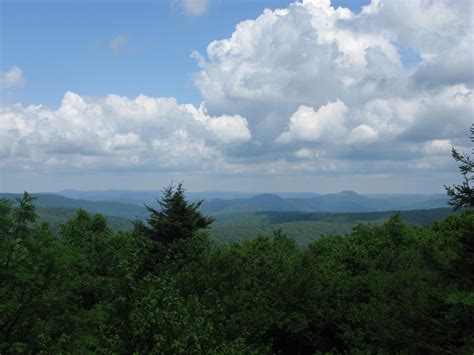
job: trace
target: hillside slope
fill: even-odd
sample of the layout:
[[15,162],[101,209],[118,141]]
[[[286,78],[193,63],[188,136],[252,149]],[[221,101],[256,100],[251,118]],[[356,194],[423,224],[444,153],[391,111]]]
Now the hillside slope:
[[[139,219],[145,219],[149,214],[145,207],[117,202],[103,201],[92,201],[69,198],[53,194],[32,194],[32,196],[36,198],[35,203],[36,206],[64,207],[76,209],[81,208],[93,213],[98,213],[111,216],[115,216],[125,218],[131,220],[138,218]],[[22,196],[21,194],[0,193],[0,198],[5,198],[10,200],[14,200]]]
[[[210,214],[236,212],[267,211],[295,211],[318,212],[370,212],[377,211],[422,209],[447,207],[447,197],[443,194],[428,195],[414,194],[394,194],[364,195],[351,191],[344,191],[337,193],[322,194],[312,193],[255,193],[220,191],[206,191],[202,192],[186,192],[186,197],[191,201],[204,199],[205,202],[202,207],[202,211]],[[144,203],[154,205],[161,195],[160,191],[107,190],[96,191],[63,190],[56,194],[69,198],[92,201],[106,201],[137,205],[142,207]]]

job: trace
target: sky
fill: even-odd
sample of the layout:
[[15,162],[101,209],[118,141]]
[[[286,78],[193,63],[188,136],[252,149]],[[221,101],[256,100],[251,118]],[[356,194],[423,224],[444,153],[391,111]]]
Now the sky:
[[189,191],[218,190],[262,192],[300,191],[331,192],[350,189],[363,193],[443,193],[443,184],[459,183],[461,179],[450,153],[451,147],[470,152],[469,127],[474,121],[473,84],[474,79],[473,2],[466,0],[328,1],[238,0],[72,0],[54,1],[0,0],[1,26],[0,41],[0,190],[4,192],[109,189],[158,190],[171,181],[182,181]]

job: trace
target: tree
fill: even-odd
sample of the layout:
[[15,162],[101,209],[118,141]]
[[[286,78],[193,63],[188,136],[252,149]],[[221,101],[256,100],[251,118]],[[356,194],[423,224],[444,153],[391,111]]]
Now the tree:
[[186,200],[182,183],[175,186],[172,184],[162,190],[163,196],[161,200],[157,200],[161,208],[159,211],[147,205],[144,206],[150,211],[151,215],[147,221],[150,226],[145,226],[145,230],[148,236],[153,240],[159,243],[167,244],[176,240],[185,239],[192,236],[200,229],[208,227],[214,220],[213,217],[205,216],[198,210],[205,200],[201,200],[190,203]]
[[0,261],[0,322],[0,353],[16,353],[21,352],[38,353],[53,343],[57,344],[70,328],[70,311],[75,305],[67,302],[69,293],[67,286],[71,274],[64,261],[65,250],[46,224],[35,224],[36,217],[33,197],[25,192],[22,197],[17,199],[17,203],[13,205],[10,201],[0,200]]
[[2,251],[5,252],[5,256],[2,260],[2,266],[7,268],[20,247],[22,242],[30,235],[32,224],[35,222],[36,218],[35,208],[33,203],[35,199],[25,191],[22,198],[17,198],[16,200],[18,205],[13,211],[11,204],[8,200],[0,200],[0,211],[1,233]]
[[[446,186],[445,187],[447,194],[450,198],[449,205],[453,207],[456,210],[463,208],[474,208],[474,160],[466,153],[460,153],[454,148],[452,148],[452,155],[455,160],[460,163],[459,168],[464,180],[460,185]],[[470,132],[470,139],[474,144],[474,124],[471,125]]]

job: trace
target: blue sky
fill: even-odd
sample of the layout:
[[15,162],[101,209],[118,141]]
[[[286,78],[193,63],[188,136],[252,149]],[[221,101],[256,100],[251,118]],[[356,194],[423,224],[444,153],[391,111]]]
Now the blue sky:
[[[240,21],[255,18],[266,8],[272,9],[289,6],[290,1],[274,0],[214,0],[209,3],[207,12],[198,17],[186,14],[177,2],[164,0],[112,1],[102,0],[98,1],[82,0],[48,1],[2,0],[2,70],[15,66],[20,67],[28,78],[28,85],[7,98],[9,102],[20,101],[25,104],[44,104],[57,107],[66,91],[70,91],[89,96],[97,96],[113,93],[129,96],[144,94],[152,96],[176,97],[178,101],[199,104],[201,100],[199,90],[192,84],[191,75],[197,71],[197,62],[190,56],[193,51],[205,52],[207,46],[211,41],[229,37]],[[349,6],[357,12],[366,1],[346,1],[333,1],[334,6]],[[110,41],[123,35],[124,45],[114,52],[110,47]]]
[[355,1],[306,0],[302,2],[281,1],[191,0],[88,1],[84,0],[45,1],[3,0],[1,4],[1,24],[0,191],[52,191],[64,188],[94,189],[99,188],[155,189],[173,180],[183,180],[190,190],[293,191],[325,192],[351,189],[362,192],[442,192],[442,186],[460,180],[449,152],[452,146],[469,151],[468,128],[473,119],[473,54],[472,3],[468,1],[450,2],[445,0]]

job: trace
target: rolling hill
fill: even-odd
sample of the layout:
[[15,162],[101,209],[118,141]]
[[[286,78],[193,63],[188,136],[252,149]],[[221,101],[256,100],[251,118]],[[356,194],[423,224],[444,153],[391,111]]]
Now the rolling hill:
[[[343,191],[338,193],[320,194],[308,192],[296,193],[269,193],[261,194],[242,192],[215,191],[203,192],[186,192],[187,198],[191,200],[206,200],[201,209],[205,212],[212,214],[233,212],[264,211],[289,211],[322,212],[365,212],[395,210],[408,210],[447,207],[447,199],[445,194],[426,195],[416,194],[404,194],[362,195],[352,191]],[[93,201],[106,201],[138,205],[142,207],[144,203],[156,206],[156,199],[162,195],[160,191],[105,190],[98,191],[63,190],[56,194],[69,198]]]
[[[74,199],[54,194],[32,194],[32,196],[36,198],[35,203],[36,206],[65,207],[75,209],[82,208],[92,213],[96,213],[124,218],[131,220],[138,218],[139,219],[146,218],[149,214],[144,206],[140,206],[118,202],[104,201],[91,201],[78,199]],[[20,194],[0,193],[0,198],[5,198],[10,200],[14,200],[17,198],[23,196]]]
[[[219,243],[229,243],[240,240],[253,238],[259,234],[270,234],[275,230],[280,228],[298,241],[299,245],[306,245],[311,241],[327,234],[346,234],[359,223],[381,223],[393,215],[396,211],[373,211],[389,204],[386,197],[369,197],[347,191],[336,194],[319,195],[306,198],[283,198],[274,194],[261,194],[247,198],[229,199],[210,199],[202,206],[202,212],[215,216],[215,221],[208,231],[212,239]],[[99,213],[106,216],[110,227],[115,230],[129,230],[133,219],[145,219],[150,215],[145,207],[121,202],[75,199],[53,194],[33,194],[40,221],[48,222],[53,229],[73,217],[79,207],[91,213]],[[453,212],[448,208],[406,210],[399,213],[405,222],[415,225],[429,225]],[[418,196],[402,197],[398,198],[398,205],[410,202],[414,205],[430,205],[430,199],[420,202]],[[0,198],[15,199],[22,195],[16,194],[0,193]],[[441,205],[444,200],[438,199]],[[345,212],[336,212],[341,209]]]
[[211,199],[204,202],[202,209],[204,212],[212,214],[233,212],[280,211],[321,212],[371,212],[393,210],[402,210],[425,209],[447,207],[447,197],[441,198],[437,195],[421,195],[411,196],[406,198],[398,196],[392,200],[390,196],[378,197],[371,197],[358,194],[352,191],[344,191],[339,193],[320,195],[307,198],[283,198],[275,194],[262,194],[243,199]]
[[[380,224],[387,220],[396,213],[396,211],[349,213],[303,212],[282,212],[272,211],[274,212],[234,213],[225,213],[216,215],[216,220],[209,230],[209,236],[218,243],[229,243],[252,238],[259,234],[271,235],[274,230],[280,229],[296,240],[300,246],[304,246],[323,235],[340,234],[348,234],[357,224]],[[438,220],[442,219],[454,212],[448,208],[422,210],[401,211],[400,216],[404,222],[417,226],[427,226]]]

